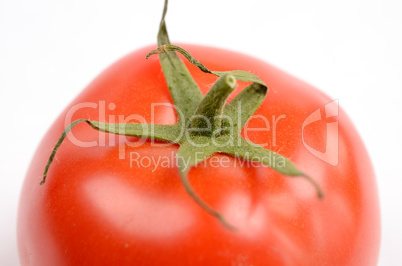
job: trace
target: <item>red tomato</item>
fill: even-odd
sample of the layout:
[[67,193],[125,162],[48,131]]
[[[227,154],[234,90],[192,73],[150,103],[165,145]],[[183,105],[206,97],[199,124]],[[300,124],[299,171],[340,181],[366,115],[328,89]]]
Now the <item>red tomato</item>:
[[[64,128],[66,113],[79,103],[92,103],[93,107],[81,108],[74,113],[72,120],[81,118],[113,122],[118,122],[118,116],[140,115],[146,120],[137,122],[172,124],[177,120],[172,108],[158,107],[152,120],[151,103],[172,103],[157,56],[146,60],[145,56],[153,47],[147,47],[126,56],[111,66],[90,84],[64,111],[49,130],[34,156],[23,187],[18,214],[18,236],[19,252],[22,265],[251,265],[377,265],[380,234],[379,207],[375,178],[369,157],[361,140],[350,120],[341,109],[337,117],[316,122],[303,129],[303,123],[310,114],[326,105],[331,99],[316,89],[268,64],[245,55],[214,48],[185,44],[185,49],[212,70],[248,70],[259,76],[268,86],[270,90],[264,102],[248,125],[248,128],[265,127],[263,131],[250,131],[247,136],[255,143],[263,144],[290,159],[304,172],[313,177],[322,187],[325,194],[323,201],[317,198],[313,187],[303,179],[289,178],[265,167],[239,165],[244,161],[216,153],[206,163],[194,168],[189,173],[190,183],[203,200],[222,213],[227,220],[239,230],[230,231],[196,204],[183,188],[176,165],[155,165],[158,158],[173,158],[179,146],[155,147],[148,141],[136,148],[123,145],[139,139],[98,132],[84,123],[72,129],[73,136],[80,141],[98,141],[98,146],[81,147],[65,139],[50,169],[47,184],[40,186],[42,172],[52,149]],[[306,145],[324,152],[327,133],[326,122],[338,121],[338,164],[334,166],[321,160],[307,150]],[[184,60],[203,93],[207,92],[216,77],[202,72]],[[226,162],[226,167],[214,167],[214,161],[219,159]],[[244,88],[247,83],[240,82],[231,98]],[[99,114],[103,104],[106,116]],[[124,153],[126,159],[118,159]],[[261,116],[268,119],[269,125]]]

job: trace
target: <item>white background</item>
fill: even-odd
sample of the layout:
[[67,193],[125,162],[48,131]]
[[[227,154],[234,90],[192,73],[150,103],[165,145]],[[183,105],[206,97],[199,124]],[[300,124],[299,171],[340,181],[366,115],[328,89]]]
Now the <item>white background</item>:
[[[376,169],[382,209],[382,245],[379,265],[402,265],[402,176],[401,172],[402,132],[401,120],[402,72],[402,2],[398,0],[351,0],[329,1],[310,0],[260,1],[255,0],[239,1],[206,0],[200,1],[171,0],[167,20],[171,40],[223,47],[253,55],[273,64],[319,88],[338,101],[352,119],[366,144]],[[31,158],[44,133],[62,110],[96,75],[113,62],[128,53],[145,45],[154,43],[164,0],[142,1],[110,1],[0,0],[0,174],[0,265],[18,265],[16,242],[16,214],[20,189]]]

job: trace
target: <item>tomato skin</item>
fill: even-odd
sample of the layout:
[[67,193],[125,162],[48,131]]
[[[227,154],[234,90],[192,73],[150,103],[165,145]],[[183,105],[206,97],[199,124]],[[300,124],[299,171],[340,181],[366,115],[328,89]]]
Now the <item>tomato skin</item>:
[[[211,70],[248,70],[259,76],[269,87],[267,98],[255,114],[269,118],[287,115],[277,123],[274,143],[273,129],[248,134],[250,140],[256,143],[270,143],[271,147],[290,159],[303,171],[311,175],[322,187],[325,193],[324,200],[317,199],[314,189],[303,179],[289,178],[264,167],[238,167],[241,160],[218,154],[208,159],[207,166],[202,165],[190,170],[189,178],[196,192],[214,208],[222,212],[227,220],[237,227],[238,231],[229,231],[193,201],[181,184],[177,167],[140,167],[135,162],[130,165],[130,156],[161,158],[173,157],[179,146],[156,147],[149,141],[137,147],[118,146],[138,139],[101,133],[84,124],[77,125],[71,132],[81,141],[96,141],[107,144],[81,148],[67,140],[62,144],[50,169],[47,182],[40,187],[41,175],[51,151],[65,126],[64,119],[69,109],[79,103],[91,102],[97,104],[97,108],[82,108],[74,113],[73,120],[81,118],[117,122],[119,115],[139,114],[148,122],[168,124],[175,124],[176,116],[172,109],[158,108],[152,121],[151,103],[172,103],[157,56],[146,60],[145,55],[154,47],[146,47],[128,55],[115,63],[94,80],[66,109],[53,124],[38,148],[27,174],[21,195],[18,217],[18,242],[21,265],[171,265],[179,263],[193,265],[376,265],[379,251],[380,228],[379,207],[374,171],[364,145],[350,120],[340,108],[337,120],[339,124],[339,163],[335,166],[323,162],[308,151],[302,141],[302,129],[304,120],[318,108],[323,108],[331,99],[313,87],[255,58],[221,49],[192,45],[181,45]],[[306,142],[317,148],[325,147],[326,130],[325,123],[320,122],[305,129]],[[214,76],[203,73],[184,60],[204,95],[215,80]],[[227,160],[229,167],[211,167],[214,159]],[[252,119],[248,127],[264,126],[262,119]],[[99,110],[105,102],[106,117],[99,116]],[[240,82],[232,98],[247,84]],[[119,159],[123,148],[126,159]]]

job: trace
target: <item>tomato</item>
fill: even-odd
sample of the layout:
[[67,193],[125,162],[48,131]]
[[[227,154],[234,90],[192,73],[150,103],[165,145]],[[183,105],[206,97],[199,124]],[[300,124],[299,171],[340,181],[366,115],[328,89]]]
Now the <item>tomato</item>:
[[[214,208],[220,211],[237,230],[228,230],[192,200],[182,186],[176,164],[157,165],[157,160],[173,158],[178,149],[178,145],[157,146],[153,141],[145,141],[137,147],[128,144],[140,139],[98,132],[85,124],[78,124],[69,134],[81,142],[98,144],[83,147],[65,139],[49,172],[49,179],[45,185],[40,186],[41,174],[53,147],[64,128],[67,114],[73,110],[72,120],[83,118],[113,122],[123,118],[131,121],[161,124],[174,124],[177,118],[173,108],[160,106],[151,112],[153,103],[173,103],[157,57],[146,60],[145,56],[152,48],[148,47],[125,56],[103,72],[66,108],[49,130],[37,150],[26,177],[21,196],[18,217],[18,246],[22,265],[211,265],[377,265],[380,234],[379,208],[374,171],[363,143],[347,115],[340,108],[337,116],[325,120],[324,107],[333,100],[320,91],[266,63],[242,54],[215,48],[184,44],[185,49],[211,69],[223,70],[244,69],[256,74],[267,84],[270,90],[265,100],[242,133],[255,143],[264,144],[290,159],[319,183],[325,193],[324,199],[318,199],[313,188],[304,179],[289,178],[266,167],[244,164],[243,160],[222,154],[216,154],[189,172],[189,180],[199,196]],[[338,145],[337,149],[338,161],[334,166],[311,152],[311,147],[325,153],[328,130],[327,123],[337,122]],[[204,95],[217,77],[203,73],[183,59]],[[318,109],[322,110],[322,120],[305,126],[306,119]],[[247,84],[240,81],[231,98],[241,91]],[[225,162],[225,166],[216,167],[216,161]],[[266,130],[251,130],[260,127]],[[140,115],[145,121],[138,121]]]

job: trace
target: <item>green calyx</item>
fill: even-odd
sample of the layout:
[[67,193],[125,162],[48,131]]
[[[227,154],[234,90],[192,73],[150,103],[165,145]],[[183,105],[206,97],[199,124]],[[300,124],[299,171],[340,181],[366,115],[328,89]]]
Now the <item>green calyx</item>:
[[[178,124],[171,125],[139,124],[135,123],[119,124],[106,123],[84,119],[80,119],[73,122],[66,128],[55,146],[43,173],[43,178],[40,184],[44,184],[50,166],[59,147],[71,129],[78,123],[85,122],[97,130],[122,135],[159,140],[179,144],[180,148],[177,153],[180,176],[185,189],[198,205],[215,217],[227,228],[234,229],[224,218],[221,214],[205,203],[195,192],[188,181],[188,173],[191,168],[216,153],[222,153],[247,160],[256,161],[268,166],[278,172],[287,176],[304,178],[312,184],[316,190],[319,198],[323,198],[323,193],[319,185],[311,178],[301,171],[290,161],[281,155],[250,142],[240,136],[240,132],[250,118],[262,103],[268,91],[267,87],[258,77],[251,73],[239,70],[223,72],[209,70],[182,48],[171,44],[166,29],[165,17],[167,10],[167,0],[165,0],[165,5],[158,35],[158,48],[148,53],[147,58],[154,54],[159,54],[161,66],[178,115]],[[202,71],[219,77],[205,96],[203,96],[198,86],[183,63],[175,52],[181,53],[188,60]],[[253,82],[228,103],[225,102],[236,87],[236,80]]]

